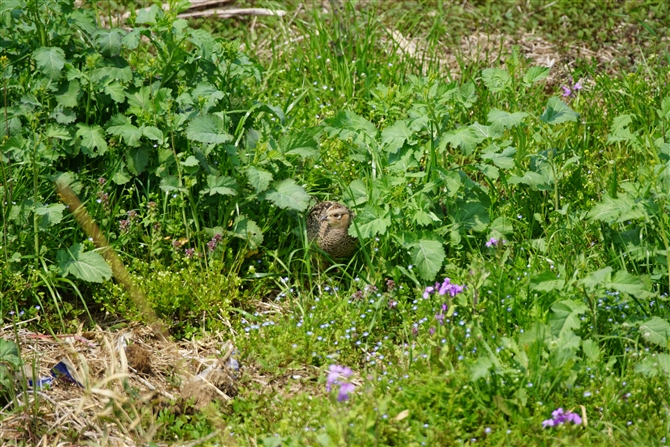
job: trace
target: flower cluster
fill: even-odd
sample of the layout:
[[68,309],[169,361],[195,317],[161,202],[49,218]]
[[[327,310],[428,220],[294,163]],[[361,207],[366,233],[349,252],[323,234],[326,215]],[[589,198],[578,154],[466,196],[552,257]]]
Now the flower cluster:
[[573,422],[573,424],[578,425],[582,424],[582,419],[577,413],[569,412],[566,413],[561,407],[552,412],[552,418],[544,421],[542,423],[543,428],[554,427],[562,424],[568,422]]
[[335,384],[340,386],[337,398],[338,402],[342,402],[348,399],[350,394],[354,391],[355,387],[352,383],[341,380],[344,379],[348,379],[353,375],[353,371],[349,367],[333,364],[329,368],[329,372],[327,378],[326,389],[329,393]]
[[219,234],[215,234],[213,238],[207,243],[207,246],[210,252],[213,252],[216,248],[218,244],[221,240],[223,235]]
[[561,85],[561,87],[563,90],[563,97],[577,95],[575,94],[584,87],[581,85],[581,81],[578,81],[571,86]]
[[423,297],[424,299],[428,299],[433,292],[437,292],[441,297],[447,293],[453,297],[460,293],[464,290],[464,286],[452,284],[450,278],[445,278],[441,284],[436,282],[434,286],[429,286],[424,290]]

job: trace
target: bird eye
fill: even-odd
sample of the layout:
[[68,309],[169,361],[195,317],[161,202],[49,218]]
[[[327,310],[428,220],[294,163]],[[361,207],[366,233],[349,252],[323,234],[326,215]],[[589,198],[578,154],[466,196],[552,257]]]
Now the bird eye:
[[343,216],[342,215],[338,213],[339,214],[334,214],[334,218],[339,219]]

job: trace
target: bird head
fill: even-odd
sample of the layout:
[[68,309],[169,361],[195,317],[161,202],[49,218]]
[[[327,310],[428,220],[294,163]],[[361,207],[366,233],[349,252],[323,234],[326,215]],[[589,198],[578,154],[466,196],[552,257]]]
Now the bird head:
[[322,216],[321,221],[327,222],[328,226],[335,229],[348,229],[352,217],[351,215],[351,211],[346,207],[338,204],[328,209],[326,213]]

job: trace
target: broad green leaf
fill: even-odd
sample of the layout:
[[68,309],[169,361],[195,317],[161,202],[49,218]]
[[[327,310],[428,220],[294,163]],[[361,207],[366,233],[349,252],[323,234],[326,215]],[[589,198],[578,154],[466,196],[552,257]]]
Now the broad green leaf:
[[109,120],[110,124],[107,128],[107,133],[118,137],[122,138],[125,144],[131,147],[136,147],[140,145],[140,140],[142,136],[142,130],[133,124],[129,118],[121,114],[117,114]]
[[670,354],[658,353],[653,356],[649,355],[635,365],[635,372],[649,377],[664,376],[670,376]]
[[55,96],[57,102],[64,107],[76,107],[78,103],[78,98],[81,92],[80,85],[77,80],[72,80],[64,83],[59,89]]
[[494,163],[498,167],[504,169],[511,169],[515,167],[515,162],[513,156],[516,152],[516,149],[512,147],[506,147],[501,152],[485,151],[481,153],[481,158],[485,160],[489,160]]
[[200,194],[205,194],[209,193],[210,197],[216,194],[225,195],[238,195],[237,186],[235,179],[229,176],[223,176],[207,175],[207,182],[208,188],[203,189]]
[[156,18],[160,11],[159,7],[156,5],[152,5],[151,7],[138,10],[137,13],[137,17],[135,21],[136,24],[151,24],[156,23]]
[[121,185],[125,184],[131,180],[130,176],[125,169],[125,164],[124,164],[114,173],[111,180],[117,185]]
[[10,364],[15,367],[19,367],[21,363],[18,348],[15,342],[0,337],[0,365],[6,362]]
[[471,231],[480,232],[485,231],[490,221],[488,210],[479,202],[459,202],[457,209],[453,217],[455,223],[459,224],[464,231],[473,230]]
[[48,228],[61,222],[63,217],[63,213],[66,208],[65,205],[59,203],[55,203],[47,206],[43,205],[36,207],[35,213],[40,216],[39,223],[40,228],[44,230]]
[[565,280],[558,277],[556,273],[552,271],[546,271],[539,274],[534,275],[531,279],[529,283],[531,290],[546,292],[550,292],[554,290],[562,290],[565,284]]
[[109,29],[99,28],[94,35],[94,41],[101,53],[108,57],[118,56],[121,50],[122,39],[125,33],[122,29],[117,28]]
[[632,117],[628,114],[624,114],[619,116],[615,117],[610,128],[610,133],[608,137],[608,143],[621,142],[621,141],[628,142],[635,144],[639,144],[639,137],[630,131],[629,127],[632,122]]
[[348,188],[344,191],[347,195],[347,200],[351,202],[356,205],[359,205],[366,202],[369,198],[367,189],[363,181],[358,178],[350,183]]
[[374,141],[378,134],[377,128],[369,121],[351,111],[341,111],[334,117],[326,120],[324,130],[332,137],[337,137],[342,140],[351,140],[360,146]]
[[499,169],[496,167],[491,165],[485,164],[477,164],[476,167],[488,178],[495,181],[499,178]]
[[213,115],[196,116],[188,125],[186,131],[187,139],[207,144],[221,144],[233,141],[233,136],[226,132],[223,120],[219,116]]
[[117,82],[113,82],[108,84],[104,87],[104,92],[111,97],[113,101],[120,104],[124,102],[126,98],[126,94],[125,89],[122,84]]
[[639,325],[639,331],[642,337],[649,342],[655,344],[664,348],[668,348],[668,338],[670,334],[670,324],[665,320],[657,316],[654,316],[649,320]]
[[526,72],[523,77],[523,82],[527,85],[537,82],[544,79],[548,77],[550,71],[549,67],[534,66],[529,68]]
[[66,128],[55,124],[50,124],[47,128],[45,134],[47,138],[52,139],[56,139],[65,141],[73,139]]
[[470,381],[476,381],[482,378],[485,378],[489,376],[490,372],[494,365],[491,359],[487,356],[483,357],[479,357],[471,367]]
[[187,189],[182,186],[179,181],[178,177],[174,176],[168,176],[161,179],[160,186],[161,190],[167,193],[180,192],[187,192]]
[[590,273],[584,278],[580,282],[581,284],[590,289],[592,289],[600,286],[605,287],[605,284],[610,282],[613,269],[610,267],[606,267],[604,268]]
[[164,134],[161,130],[154,126],[144,126],[142,129],[142,134],[152,141],[156,141],[160,144],[163,143],[164,138]]
[[264,236],[260,227],[255,222],[244,215],[239,215],[234,221],[232,235],[247,241],[249,249],[254,250],[258,248],[262,244]]
[[390,153],[397,153],[407,141],[412,139],[412,133],[408,127],[406,120],[399,120],[392,125],[384,129],[381,134],[383,148]]
[[529,114],[525,112],[519,112],[511,113],[494,108],[488,113],[488,120],[492,125],[496,126],[500,126],[507,129],[516,126],[521,123],[526,116]]
[[541,120],[552,125],[558,124],[570,121],[575,122],[579,120],[580,115],[572,110],[558,97],[553,97],[548,100],[547,107],[540,117]]
[[112,272],[110,268],[101,255],[94,251],[84,252],[84,247],[80,244],[75,244],[67,250],[58,250],[57,254],[57,258],[61,275],[64,276],[71,274],[77,278],[89,282],[100,283],[111,278]]
[[249,182],[255,190],[257,194],[259,194],[267,189],[269,185],[273,178],[271,173],[253,166],[249,166],[245,171]]
[[588,310],[587,306],[583,303],[570,300],[564,300],[554,304],[551,308],[553,313],[549,319],[552,334],[557,337],[559,337],[563,334],[579,329],[581,325],[580,316]]
[[496,232],[502,235],[508,234],[512,234],[514,231],[514,220],[508,217],[500,216],[493,221],[490,226],[491,230]]
[[628,194],[622,193],[617,198],[613,198],[608,195],[604,195],[603,200],[595,205],[587,215],[587,219],[592,220],[599,220],[609,224],[617,223],[640,219],[645,219],[648,217],[644,207],[641,203],[631,198]]
[[[57,123],[62,124],[70,124],[75,122],[77,118],[75,114],[70,108],[64,108],[58,104],[51,112],[50,117],[54,119]],[[4,135],[3,131],[5,130],[5,123],[0,115],[0,136]],[[10,134],[14,134],[12,126],[10,120]],[[20,121],[17,119],[18,122],[20,126]]]
[[583,340],[582,347],[583,351],[587,358],[592,362],[596,363],[600,361],[601,351],[597,343],[591,339]]
[[421,278],[427,281],[432,281],[441,269],[444,260],[446,256],[442,242],[430,239],[421,239],[417,241],[407,244],[407,248],[409,248],[411,261],[417,269]]
[[504,91],[509,84],[511,79],[509,73],[504,70],[496,68],[490,68],[482,70],[482,79],[485,85],[490,91],[495,92],[500,92]]
[[351,236],[355,237],[359,236],[364,239],[370,238],[378,235],[385,234],[387,229],[391,224],[391,220],[387,209],[376,205],[368,204],[354,219],[355,224],[350,226],[348,231]]
[[476,147],[477,144],[481,142],[484,138],[476,134],[474,130],[470,127],[463,126],[457,129],[444,133],[440,138],[439,148],[442,153],[446,149],[447,143],[453,147],[459,147],[465,156],[472,153]]
[[483,141],[485,139],[490,138],[495,140],[503,136],[502,128],[498,126],[490,126],[484,125],[476,122],[469,126],[472,130],[475,136]]
[[96,157],[105,153],[108,148],[104,135],[103,129],[97,124],[91,126],[81,123],[77,124],[78,129],[76,133],[77,137],[79,137],[83,153],[92,157]]
[[508,183],[513,184],[520,184],[518,183],[526,184],[530,186],[535,187],[546,184],[548,180],[542,175],[536,172],[530,171],[526,171],[521,177],[513,175],[508,179]]
[[646,289],[647,287],[640,277],[622,270],[616,272],[611,282],[606,284],[606,287],[609,288],[632,295],[638,298],[647,298],[654,295]]
[[272,187],[263,194],[263,199],[270,201],[278,207],[284,209],[293,209],[299,211],[304,211],[307,207],[309,203],[310,197],[302,187],[296,184],[295,180],[291,179],[286,179],[273,183],[273,187]]
[[55,47],[41,47],[33,52],[33,58],[35,61],[38,69],[47,76],[53,79],[59,78],[66,61],[64,52],[61,48]]
[[147,147],[143,146],[138,148],[128,148],[126,151],[126,165],[131,173],[136,176],[142,173],[146,170],[147,165],[149,161],[150,152]]
[[280,146],[286,155],[294,155],[299,156],[302,158],[317,158],[319,154],[318,145],[315,139],[315,135],[320,131],[320,128],[315,127],[296,133],[292,133],[280,140]]

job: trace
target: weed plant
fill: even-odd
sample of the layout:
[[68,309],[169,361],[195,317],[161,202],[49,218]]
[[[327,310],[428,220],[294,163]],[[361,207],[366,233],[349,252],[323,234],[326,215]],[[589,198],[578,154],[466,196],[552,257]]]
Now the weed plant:
[[[194,27],[176,15],[188,4],[173,0],[166,11],[155,5],[130,15],[130,30],[100,27],[100,11],[74,7],[70,0],[12,1],[0,5],[2,91],[2,225],[0,325],[40,313],[34,330],[67,332],[102,320],[104,315],[132,320],[143,318],[124,290],[112,281],[112,270],[55,193],[54,181],[72,186],[175,337],[189,338],[224,329],[232,333],[242,364],[239,395],[229,402],[179,414],[163,406],[143,423],[158,423],[155,440],[196,439],[220,429],[219,441],[239,445],[666,445],[670,396],[668,231],[670,89],[662,36],[668,30],[667,6],[629,2],[614,7],[630,16],[622,24],[648,43],[627,71],[607,73],[599,63],[580,60],[557,79],[557,69],[533,64],[514,46],[497,59],[459,60],[460,76],[439,65],[439,45],[450,41],[440,17],[452,11],[454,32],[470,28],[466,19],[483,13],[503,33],[518,22],[544,30],[555,40],[564,17],[576,11],[571,1],[536,7],[529,20],[489,2],[456,12],[457,5],[421,3],[415,16],[383,5],[347,3],[328,16],[315,7],[287,22],[277,19],[257,38],[274,44],[262,48]],[[349,233],[361,241],[361,249],[347,265],[317,262],[306,241],[303,213],[317,200],[341,200],[357,214]],[[571,21],[580,30],[565,45],[587,39],[610,41],[617,16],[600,11],[593,27]],[[412,55],[400,50],[392,31],[425,35],[425,51]],[[10,369],[19,367],[13,348],[2,344],[0,367],[4,387]]]

